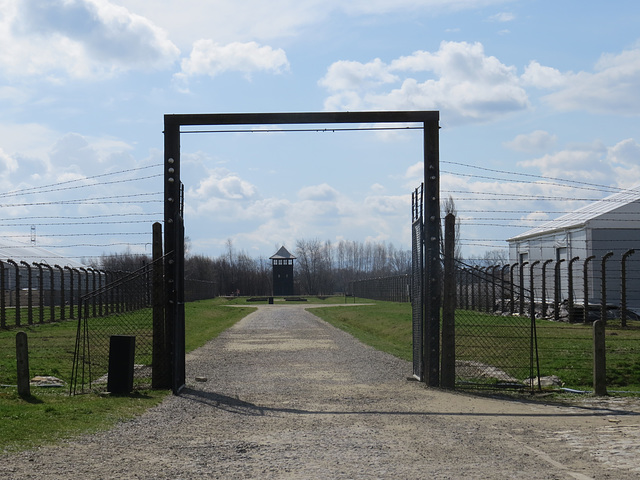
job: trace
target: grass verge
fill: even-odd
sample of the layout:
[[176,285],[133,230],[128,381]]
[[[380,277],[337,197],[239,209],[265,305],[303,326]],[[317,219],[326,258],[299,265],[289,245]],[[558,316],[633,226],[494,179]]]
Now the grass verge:
[[[411,309],[410,304],[362,300],[373,305],[344,308],[314,308],[310,311],[329,323],[349,333],[364,343],[408,361],[412,361],[412,330]],[[538,319],[536,325],[541,376],[556,375],[570,388],[588,391],[592,389],[592,329],[590,325],[574,324]],[[456,348],[460,356],[467,355],[483,361],[489,352],[493,352],[494,358],[485,362],[491,366],[497,357],[504,365],[516,365],[529,362],[529,319],[514,317],[504,317],[462,310],[457,310],[456,319],[460,327],[471,325],[476,330],[468,330],[466,336],[458,338]],[[619,321],[611,320],[607,326],[607,384],[610,392],[640,394],[640,328],[637,324],[623,328],[619,325]],[[507,348],[517,336],[522,348],[513,349]],[[518,358],[508,356],[518,354]]]
[[[92,394],[69,396],[67,390],[32,387],[30,398],[21,398],[13,386],[0,387],[0,451],[18,451],[53,442],[57,440],[108,428],[118,422],[132,418],[160,402],[169,392],[165,390],[147,390],[135,392],[129,395],[115,396]],[[30,353],[30,370],[32,374],[56,376],[68,383],[70,379],[77,324],[76,320],[58,323],[38,325],[21,329],[28,333]],[[254,308],[225,308],[227,300],[217,299],[185,304],[186,332],[186,351],[191,351],[215,337],[252,311]],[[0,331],[0,383],[15,382],[15,335],[18,330]]]

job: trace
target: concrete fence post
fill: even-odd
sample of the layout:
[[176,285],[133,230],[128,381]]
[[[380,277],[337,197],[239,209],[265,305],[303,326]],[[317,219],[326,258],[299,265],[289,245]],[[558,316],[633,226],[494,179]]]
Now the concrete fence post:
[[22,397],[26,397],[30,396],[30,379],[28,355],[28,351],[27,334],[24,332],[18,332],[16,336],[16,349],[17,371],[17,382],[18,394]]
[[584,318],[583,320],[585,324],[588,323],[589,311],[589,286],[588,267],[588,263],[595,258],[595,255],[591,255],[585,259],[583,266],[583,285],[584,307]]
[[629,256],[635,253],[635,249],[630,249],[622,255],[621,266],[621,326],[626,328],[627,324],[627,290],[626,267],[626,261]]
[[607,297],[606,274],[606,263],[609,258],[613,256],[613,252],[608,252],[602,257],[601,264],[601,320],[606,323],[607,319]]
[[595,395],[602,396],[607,395],[606,374],[606,357],[605,353],[606,349],[605,340],[605,322],[601,320],[596,320],[593,325],[593,386]]

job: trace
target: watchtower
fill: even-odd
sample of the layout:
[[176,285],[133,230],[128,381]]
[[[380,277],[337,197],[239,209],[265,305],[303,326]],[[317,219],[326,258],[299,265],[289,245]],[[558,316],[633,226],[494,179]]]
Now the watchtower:
[[283,245],[274,255],[269,258],[272,260],[273,278],[273,296],[288,295],[294,295],[293,268],[295,258]]

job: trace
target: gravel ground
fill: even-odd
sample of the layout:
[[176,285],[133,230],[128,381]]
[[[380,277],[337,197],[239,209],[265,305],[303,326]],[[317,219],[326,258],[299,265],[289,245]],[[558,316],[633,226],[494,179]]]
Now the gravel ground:
[[[109,431],[18,454],[0,456],[0,479],[131,479],[387,479],[640,479],[640,407],[636,399],[585,399],[580,405],[556,406],[518,401],[508,401],[425,388],[422,384],[408,380],[412,365],[359,343],[350,336],[326,324],[300,306],[264,306],[187,358],[187,387],[180,396],[172,396],[148,412]],[[207,382],[198,382],[195,377],[207,377]]]

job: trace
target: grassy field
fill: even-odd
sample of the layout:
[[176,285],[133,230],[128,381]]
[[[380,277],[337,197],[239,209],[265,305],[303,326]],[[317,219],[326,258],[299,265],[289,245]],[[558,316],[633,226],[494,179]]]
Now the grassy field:
[[[2,386],[0,390],[0,451],[14,451],[27,448],[83,433],[109,427],[117,422],[137,415],[161,401],[170,392],[157,390],[143,390],[124,396],[113,396],[94,394],[69,396],[67,389],[31,387],[31,397],[24,399],[18,396],[15,386]],[[32,375],[53,375],[68,383],[70,379],[77,325],[76,321],[63,322],[25,327],[20,330],[27,332],[30,352],[30,371]],[[190,303],[185,306],[186,324],[186,349],[190,351],[202,345],[251,312],[254,308],[222,308],[228,301],[221,299]],[[15,335],[17,330],[1,330],[0,335],[0,383],[4,385],[14,385],[16,380],[15,349]]]
[[[456,348],[459,358],[472,358],[487,364],[501,367],[518,378],[524,378],[519,372],[528,368],[530,347],[530,321],[526,318],[494,316],[477,312],[458,310],[456,314],[457,332]],[[365,343],[409,361],[412,359],[412,325],[410,304],[386,302],[373,302],[376,306],[361,306],[342,309],[332,308],[314,308],[312,312],[335,326],[348,332]],[[582,390],[592,390],[592,325],[570,324],[538,319],[536,325],[540,372],[542,376],[556,375],[563,381],[565,387]],[[607,327],[607,380],[610,392],[619,391],[640,392],[640,326],[636,323],[624,329],[615,321],[610,321]]]
[[[23,399],[18,396],[15,387],[0,387],[0,450],[13,451],[108,427],[116,422],[139,414],[162,400],[169,392],[146,390],[120,397],[92,394],[70,397],[67,390],[32,388],[32,397]],[[412,332],[411,309],[410,304],[347,298],[348,303],[360,302],[369,304],[361,306],[314,308],[313,313],[364,342],[408,361],[412,360]],[[537,320],[536,324],[541,375],[557,375],[571,388],[591,390],[591,327]],[[489,364],[493,362],[486,352],[498,352],[507,364],[517,362],[508,355],[518,355],[518,362],[522,363],[523,348],[528,352],[530,324],[523,318],[508,318],[460,310],[455,313],[460,332],[467,328],[467,333],[458,337],[458,353],[481,358]],[[29,338],[31,375],[52,375],[69,382],[77,322],[72,321],[26,327]],[[190,303],[185,306],[186,320],[186,348],[190,351],[202,345],[252,311],[254,307],[267,301],[250,301],[246,298],[219,298],[215,300]],[[634,325],[624,329],[612,322],[607,326],[607,363],[610,391],[622,390],[640,393],[640,327]],[[15,330],[0,331],[0,384],[15,384]],[[309,297],[304,301],[294,303],[314,305],[344,303],[345,297]],[[284,300],[276,298],[275,304],[288,304]],[[247,308],[223,308],[226,304]],[[515,338],[517,345],[511,351],[507,346],[514,343]]]

